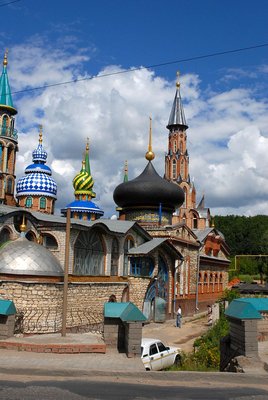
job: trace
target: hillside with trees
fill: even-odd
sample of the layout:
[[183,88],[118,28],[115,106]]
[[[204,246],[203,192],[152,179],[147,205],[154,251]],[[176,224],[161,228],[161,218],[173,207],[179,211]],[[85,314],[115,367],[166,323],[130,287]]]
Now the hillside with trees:
[[[268,216],[264,215],[259,215],[251,217],[239,216],[229,215],[231,216],[214,216],[214,227],[222,232],[230,249],[230,255],[232,259],[236,255],[268,255]],[[262,274],[268,275],[268,257],[257,257],[239,258],[239,272],[242,274],[247,274],[251,275],[260,274],[262,278]]]

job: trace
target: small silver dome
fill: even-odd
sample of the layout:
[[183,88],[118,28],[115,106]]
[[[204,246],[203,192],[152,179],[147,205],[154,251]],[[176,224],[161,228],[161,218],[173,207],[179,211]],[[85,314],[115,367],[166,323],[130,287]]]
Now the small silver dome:
[[19,238],[17,240],[4,244],[0,251],[0,273],[6,274],[25,275],[54,276],[59,276],[63,275],[63,270],[60,263],[54,255],[42,245],[29,241],[25,238]]

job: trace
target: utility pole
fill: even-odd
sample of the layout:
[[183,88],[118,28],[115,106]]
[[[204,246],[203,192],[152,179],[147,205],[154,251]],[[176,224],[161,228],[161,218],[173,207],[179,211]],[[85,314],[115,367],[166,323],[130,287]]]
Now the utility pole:
[[64,274],[64,279],[63,296],[63,300],[62,321],[62,336],[66,336],[66,330],[67,310],[67,300],[68,288],[69,258],[70,233],[70,222],[71,212],[70,208],[67,209],[66,220],[66,230],[65,249],[65,253]]

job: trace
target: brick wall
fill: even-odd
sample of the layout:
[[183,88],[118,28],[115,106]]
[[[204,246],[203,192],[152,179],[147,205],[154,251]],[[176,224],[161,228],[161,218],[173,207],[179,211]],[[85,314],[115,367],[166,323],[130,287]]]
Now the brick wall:
[[[21,317],[21,326],[24,333],[48,333],[61,331],[62,313],[63,284],[57,283],[16,282],[2,281],[0,284],[0,298],[13,300],[18,313]],[[105,283],[91,282],[89,283],[73,283],[69,284],[68,293],[67,316],[67,329],[80,331],[87,330],[88,326],[102,324],[103,320],[103,306],[104,302],[108,301],[110,295],[113,293],[120,302],[124,288],[128,285],[125,283]]]

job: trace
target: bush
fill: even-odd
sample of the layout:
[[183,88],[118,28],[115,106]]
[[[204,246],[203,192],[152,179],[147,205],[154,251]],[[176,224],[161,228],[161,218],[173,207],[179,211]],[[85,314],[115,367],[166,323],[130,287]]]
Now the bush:
[[181,366],[173,366],[172,370],[204,371],[219,371],[220,363],[220,339],[228,334],[229,330],[229,325],[227,320],[223,314],[215,325],[209,329],[207,333],[194,341],[194,351],[190,353],[182,353]]

